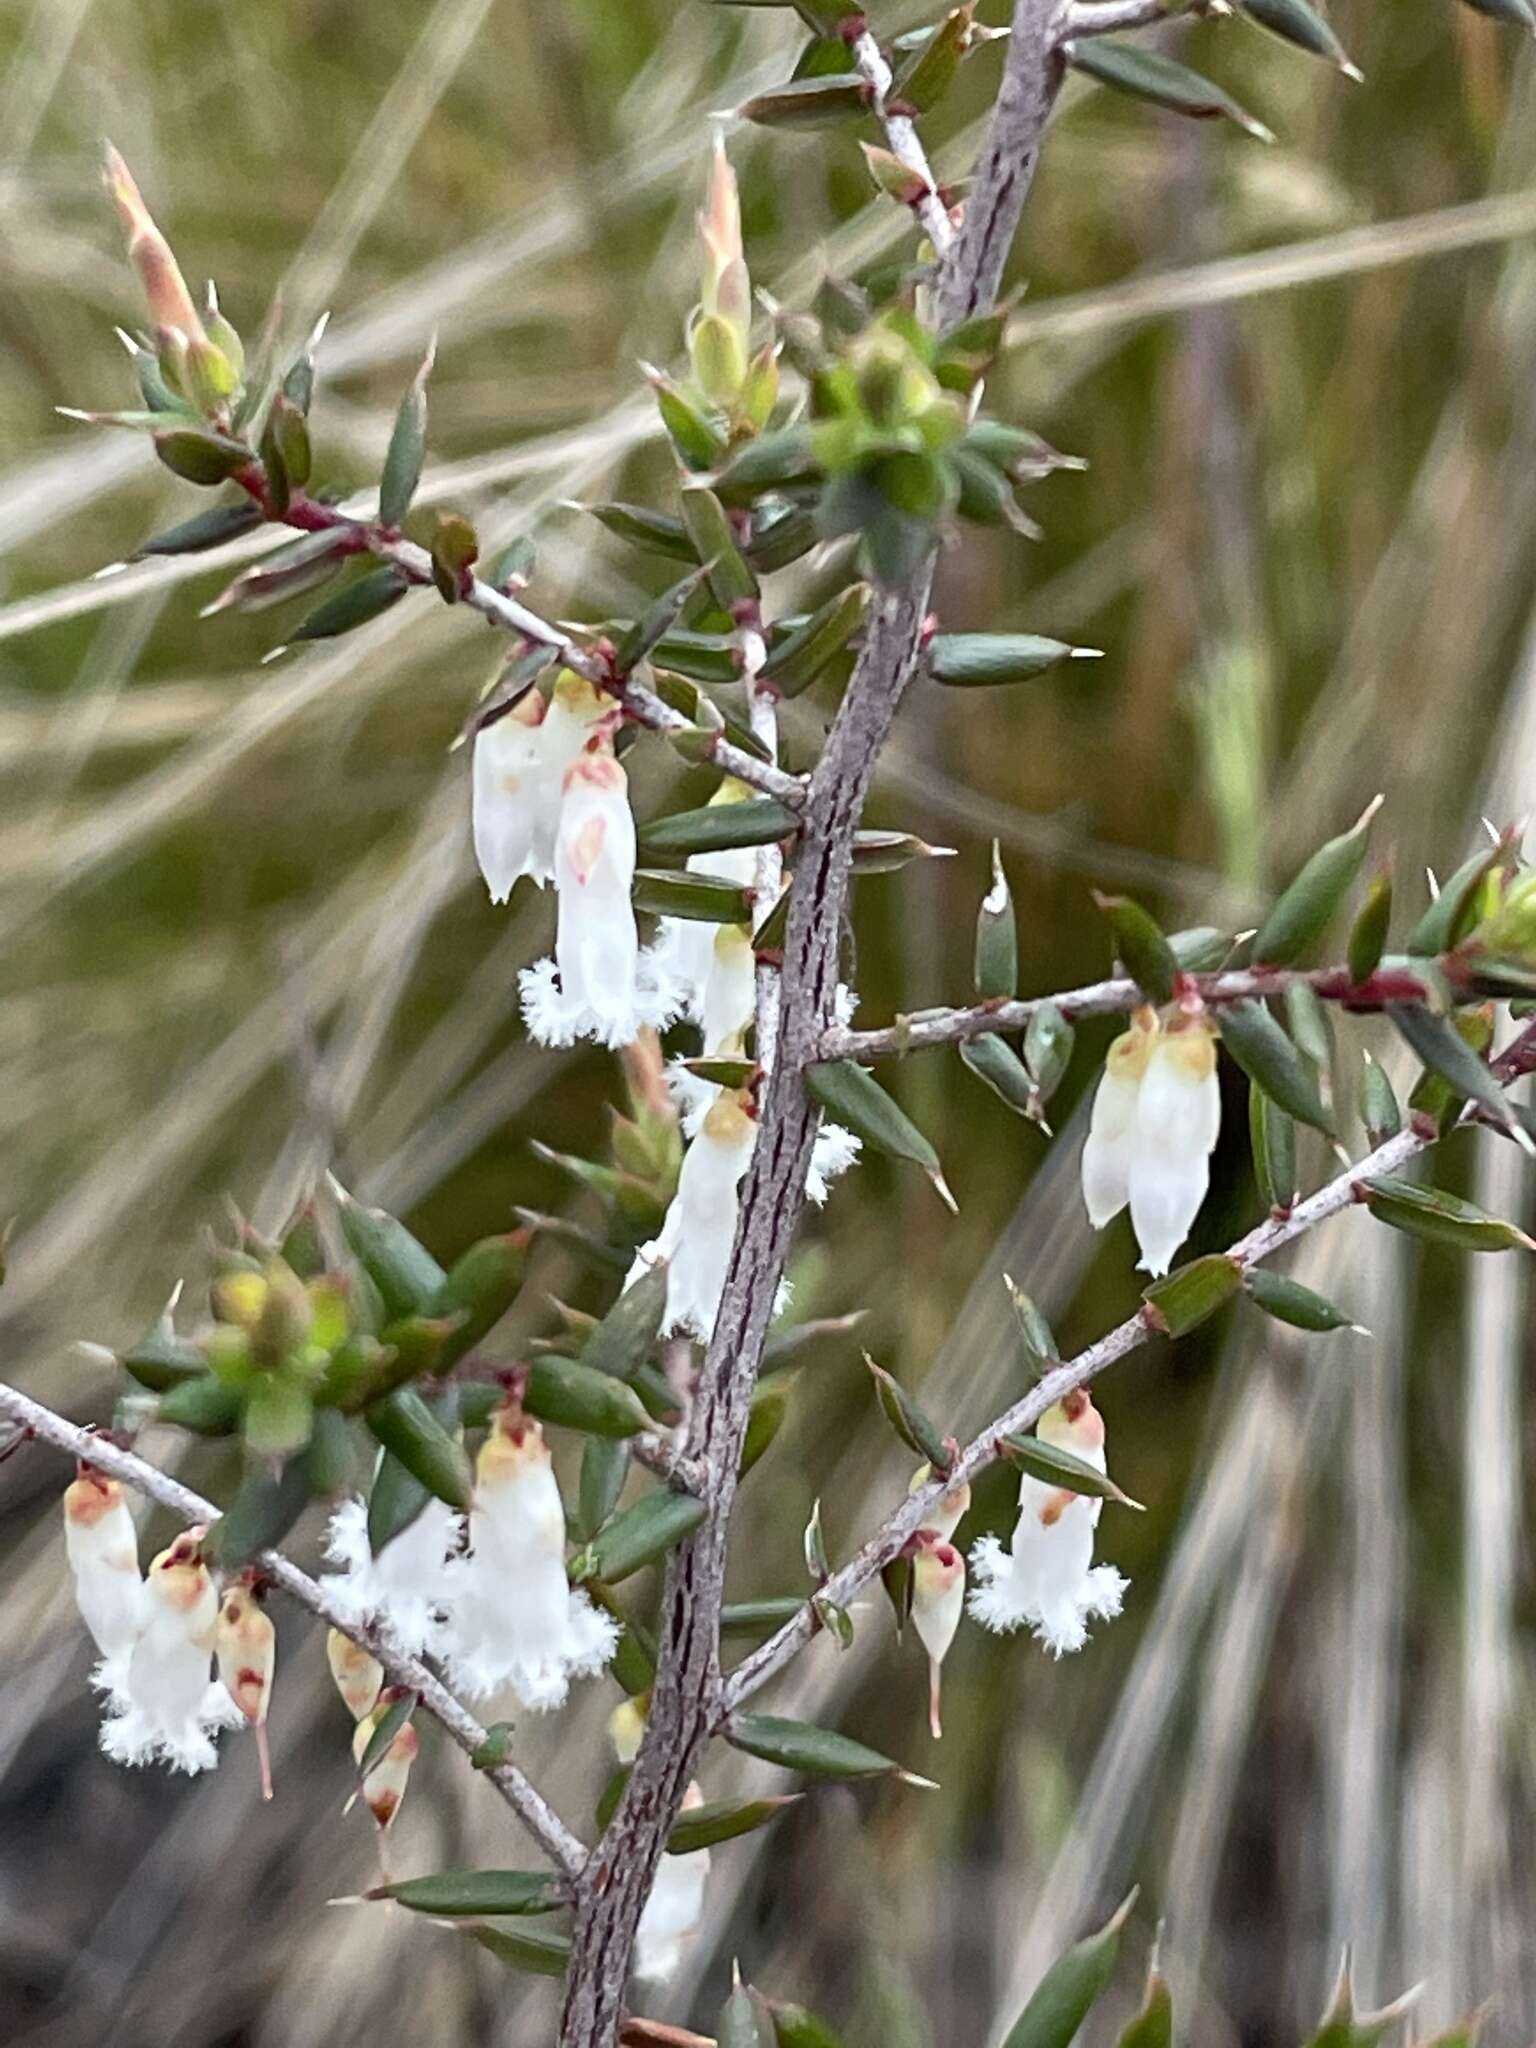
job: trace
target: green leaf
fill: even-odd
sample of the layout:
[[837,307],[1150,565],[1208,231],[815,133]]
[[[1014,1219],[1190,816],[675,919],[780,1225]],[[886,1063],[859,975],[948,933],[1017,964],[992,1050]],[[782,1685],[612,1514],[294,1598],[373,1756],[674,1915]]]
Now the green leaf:
[[923,654],[923,665],[932,679],[949,687],[983,687],[1016,683],[1033,679],[1065,661],[1100,659],[1102,650],[1077,646],[1036,634],[944,633],[934,635]]
[[1120,1933],[1137,1895],[1133,1891],[1103,1928],[1076,1944],[1051,1965],[1006,2037],[1004,2048],[1067,2048],[1110,1979],[1118,1954]]
[[311,1498],[335,1501],[352,1492],[355,1484],[352,1444],[346,1419],[337,1408],[319,1407],[315,1409],[309,1441],[300,1454],[307,1488]]
[[894,1761],[845,1735],[804,1722],[771,1715],[739,1714],[733,1717],[724,1733],[731,1746],[757,1758],[812,1777],[834,1779],[864,1779],[896,1775],[918,1783]]
[[673,870],[640,869],[634,875],[632,894],[635,908],[657,915],[716,924],[749,924],[752,912],[752,892],[749,888],[715,877]]
[[207,1371],[206,1359],[201,1349],[176,1336],[169,1312],[165,1312],[155,1323],[118,1361],[124,1370],[141,1385],[160,1394],[184,1382],[200,1379]]
[[431,1318],[441,1321],[458,1318],[445,1346],[443,1364],[454,1363],[480,1342],[508,1311],[520,1290],[525,1260],[523,1233],[510,1233],[484,1238],[468,1248],[443,1277],[429,1304]]
[[472,524],[460,514],[448,514],[439,517],[430,548],[433,583],[445,603],[455,604],[465,595],[472,566],[479,554],[478,537]]
[[451,1507],[466,1511],[471,1504],[473,1480],[469,1461],[463,1447],[414,1389],[402,1386],[367,1408],[364,1419],[373,1435],[419,1483]]
[[1449,952],[1468,930],[1475,918],[1478,894],[1486,875],[1506,857],[1507,848],[1503,838],[1479,849],[1453,872],[1414,928],[1406,944],[1410,956],[1433,957]]
[[870,88],[858,72],[794,81],[762,92],[737,107],[738,118],[773,128],[813,128],[842,122],[865,113],[870,101]]
[[1367,1051],[1362,1072],[1360,1113],[1373,1149],[1402,1130],[1401,1110],[1390,1080],[1378,1062]]
[[224,482],[256,460],[253,451],[241,441],[207,428],[185,426],[158,429],[152,436],[156,455],[163,464],[181,479],[210,488]]
[[1361,76],[1330,24],[1307,0],[1239,0],[1241,11],[1254,21],[1297,48],[1330,62],[1349,77],[1358,80]]
[[371,571],[326,600],[306,617],[290,636],[294,643],[338,637],[359,628],[380,616],[407,595],[410,585],[407,579],[391,566],[385,565]]
[[1142,1504],[1131,1498],[1108,1475],[1069,1451],[1033,1435],[1013,1435],[1002,1439],[1003,1450],[1011,1464],[1046,1484],[1064,1491],[1092,1498],[1104,1499],[1142,1512]]
[[1329,2006],[1306,2048],[1373,2048],[1386,2032],[1412,2008],[1423,1987],[1417,1987],[1377,2012],[1359,2013],[1355,2010],[1347,1951]]
[[1536,1242],[1512,1224],[1492,1216],[1475,1205],[1437,1189],[1427,1187],[1391,1176],[1368,1176],[1356,1183],[1358,1193],[1378,1220],[1425,1240],[1473,1252],[1494,1252],[1517,1248],[1536,1250]]
[[1370,827],[1383,799],[1376,797],[1350,831],[1327,842],[1314,853],[1274,905],[1252,942],[1250,957],[1257,966],[1282,966],[1294,963],[1322,936],[1363,864]]
[[1262,1199],[1271,1211],[1288,1212],[1294,1204],[1298,1190],[1294,1120],[1258,1086],[1249,1087],[1249,1126],[1255,1176]]
[[365,1781],[384,1759],[400,1731],[410,1721],[419,1702],[419,1694],[406,1689],[389,1706],[377,1722],[356,1767],[359,1782]]
[[986,1034],[958,1045],[959,1056],[966,1068],[987,1084],[1005,1104],[1020,1115],[1033,1118],[1038,1107],[1037,1091],[1028,1069],[1006,1041],[996,1034]]
[[804,1603],[799,1596],[791,1595],[731,1604],[721,1608],[720,1625],[722,1635],[765,1636],[774,1632],[797,1614]]
[[796,697],[820,678],[864,626],[871,592],[868,582],[856,582],[829,599],[782,640],[771,647],[761,676],[785,697]]
[[380,483],[378,514],[381,525],[398,528],[408,513],[420,481],[425,455],[427,423],[426,383],[433,366],[436,344],[434,340],[429,346],[416,373],[401,400],[392,431]]
[[1152,1327],[1170,1338],[1182,1337],[1212,1316],[1236,1294],[1242,1282],[1242,1267],[1226,1254],[1212,1254],[1183,1265],[1143,1290],[1144,1315]]
[[280,1372],[263,1373],[253,1380],[246,1397],[242,1425],[244,1440],[253,1457],[284,1458],[303,1447],[309,1438],[313,1420],[313,1402],[310,1387]]
[[454,1870],[381,1884],[364,1895],[369,1900],[390,1900],[410,1910],[442,1918],[538,1915],[553,1911],[567,1903],[560,1885],[545,1872],[512,1869]]
[[919,1165],[952,1212],[957,1207],[944,1179],[938,1156],[927,1139],[867,1071],[847,1059],[814,1065],[806,1070],[805,1086],[815,1102],[874,1149]]
[[1030,1297],[1015,1282],[1010,1275],[1004,1274],[1004,1280],[1029,1367],[1037,1378],[1051,1366],[1060,1362],[1060,1353],[1056,1338],[1047,1319]]
[[1436,1015],[1420,1005],[1393,1003],[1386,1005],[1388,1016],[1407,1044],[1430,1069],[1446,1081],[1457,1094],[1480,1103],[1492,1117],[1526,1152],[1534,1149],[1503,1089],[1485,1062],[1448,1019]]
[[706,580],[707,567],[700,567],[687,575],[658,597],[621,636],[613,656],[614,668],[618,677],[625,677],[650,655],[657,645],[676,624]]
[[162,1395],[157,1405],[158,1419],[202,1435],[219,1436],[232,1433],[241,1421],[242,1404],[240,1394],[209,1372],[176,1384]]
[[815,2014],[799,2004],[772,2000],[771,2007],[778,2048],[843,2048],[842,2039]]
[[617,1584],[691,1535],[706,1518],[706,1505],[696,1497],[661,1486],[643,1494],[606,1524],[572,1567],[574,1576],[599,1579],[606,1585]]
[[645,856],[685,856],[773,844],[797,830],[797,817],[786,806],[770,798],[756,797],[734,802],[718,803],[656,819],[638,829],[638,850]]
[[742,1801],[716,1801],[682,1811],[670,1830],[665,1853],[684,1855],[757,1831],[771,1822],[785,1809],[798,1803],[803,1794],[789,1794]]
[[597,502],[572,508],[586,511],[614,535],[650,552],[695,564],[699,556],[682,521],[674,516],[656,511],[648,507],[620,502]]
[[1314,1075],[1285,1031],[1261,1001],[1244,1001],[1222,1007],[1219,1020],[1221,1040],[1238,1065],[1285,1113],[1332,1136],[1333,1122],[1321,1099]]
[[1257,1305],[1274,1318],[1299,1329],[1317,1333],[1360,1328],[1351,1318],[1321,1295],[1290,1278],[1262,1267],[1248,1269],[1243,1282],[1244,1290]]
[[1351,930],[1346,957],[1351,979],[1357,984],[1367,981],[1379,966],[1389,932],[1393,897],[1392,880],[1389,872],[1383,872],[1372,881]]
[[378,1291],[387,1320],[438,1312],[447,1277],[441,1265],[400,1220],[384,1210],[359,1203],[332,1177],[329,1184],[337,1203],[339,1221],[345,1241]]
[[583,1451],[578,1488],[577,1511],[572,1519],[573,1531],[579,1540],[588,1541],[598,1533],[614,1512],[628,1475],[630,1460],[629,1446],[625,1440],[593,1435],[589,1437]]
[[1053,1002],[1042,1002],[1031,1012],[1026,1028],[1024,1042],[1024,1059],[1034,1085],[1035,1097],[1031,1113],[1042,1122],[1042,1111],[1055,1093],[1069,1066],[1075,1045],[1075,1030]]
[[1161,1005],[1171,1000],[1179,973],[1178,962],[1161,928],[1141,905],[1126,897],[1093,893],[1096,907],[1111,921],[1118,961],[1151,1002]]
[[795,425],[756,437],[739,445],[710,480],[717,495],[725,505],[749,505],[762,493],[815,483],[822,477],[810,429],[804,425]]
[[976,993],[982,1000],[1011,999],[1017,995],[1018,979],[1017,925],[1013,899],[1001,861],[999,842],[992,840],[992,883],[978,910],[974,957],[974,977]]
[[263,523],[264,515],[259,504],[244,497],[235,503],[215,506],[143,543],[128,556],[129,561],[161,556],[168,557],[199,553],[218,547],[241,537]]
[[583,1367],[620,1381],[630,1381],[649,1356],[658,1338],[665,1309],[667,1290],[667,1266],[660,1261],[647,1267],[640,1277],[623,1291],[587,1341],[580,1360]]
[[1079,41],[1073,38],[1061,46],[1070,66],[1112,88],[1193,118],[1225,117],[1261,143],[1274,141],[1272,132],[1221,88],[1188,67],[1145,45],[1102,36]]
[[277,1472],[267,1465],[248,1465],[228,1509],[211,1527],[205,1546],[208,1556],[225,1570],[233,1572],[282,1541],[308,1503],[311,1494],[302,1461],[294,1459]]
[[1142,2007],[1121,2032],[1116,2048],[1172,2048],[1172,2000],[1168,1982],[1158,1969],[1155,1959],[1150,1969]]
[[757,577],[741,551],[739,541],[721,503],[705,483],[685,483],[679,494],[682,516],[697,560],[708,565],[706,574],[709,590],[716,603],[729,614],[738,605],[755,603],[760,594]]
[[1536,33],[1536,4],[1531,0],[1464,0],[1466,4],[1486,17]]
[[628,1438],[649,1427],[650,1418],[634,1390],[623,1381],[583,1363],[547,1355],[532,1362],[523,1401],[529,1413],[543,1420],[604,1437]]
[[929,111],[942,98],[952,84],[969,43],[975,9],[975,0],[951,10],[913,51],[896,73],[890,98],[920,114]]
[[738,1980],[718,2019],[716,2048],[776,2048],[776,2035],[771,2013],[765,1999],[752,1987]]
[[535,1974],[557,1978],[564,1976],[570,1961],[571,1947],[570,1937],[525,1930],[514,1931],[488,1926],[466,1929],[476,1943],[508,1967]]
[[886,1420],[900,1440],[941,1474],[948,1471],[952,1462],[952,1452],[937,1427],[918,1403],[899,1384],[890,1373],[881,1367],[866,1352],[864,1362],[873,1378],[878,1401]]

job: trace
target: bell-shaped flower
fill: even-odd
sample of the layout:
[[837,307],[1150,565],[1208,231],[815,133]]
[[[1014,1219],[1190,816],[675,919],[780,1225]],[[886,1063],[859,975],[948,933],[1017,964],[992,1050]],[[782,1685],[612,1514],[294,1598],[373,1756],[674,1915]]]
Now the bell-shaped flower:
[[218,1762],[211,1733],[240,1724],[243,1715],[222,1684],[209,1679],[219,1599],[200,1549],[201,1530],[183,1534],[153,1561],[145,1582],[145,1619],[127,1662],[122,1698],[114,1699],[101,1731],[101,1747],[109,1757],[126,1764],[144,1764],[159,1759],[190,1774],[204,1771]]
[[[862,1139],[841,1125],[823,1120],[814,1139],[806,1181],[807,1200],[820,1207],[827,1201],[832,1185],[857,1161],[862,1149]],[[678,1108],[684,1137],[691,1141],[697,1136],[720,1093],[718,1086],[690,1072],[682,1063],[675,1063],[668,1068],[668,1084]]]
[[472,819],[476,855],[494,903],[505,901],[516,881],[526,874],[539,887],[556,878],[557,838],[568,773],[596,732],[615,715],[614,701],[572,670],[560,670],[547,705],[540,692],[531,689],[512,709],[481,727],[475,738],[472,783]]
[[658,1237],[642,1248],[629,1274],[630,1283],[658,1259],[668,1262],[668,1283],[662,1333],[689,1333],[706,1342],[711,1337],[724,1288],[737,1224],[739,1187],[756,1143],[757,1123],[741,1097],[718,1090],[684,1155],[677,1186]]
[[255,1733],[260,1767],[263,1799],[269,1801],[274,1796],[266,1724],[275,1670],[275,1629],[248,1577],[227,1587],[221,1599],[215,1635],[215,1654],[220,1681]]
[[[968,1611],[985,1627],[1004,1634],[1026,1624],[1055,1656],[1078,1650],[1086,1643],[1089,1620],[1111,1618],[1120,1612],[1127,1581],[1111,1565],[1093,1565],[1094,1536],[1103,1501],[1055,1487],[1026,1473],[1020,1484],[1018,1519],[1008,1551],[993,1536],[980,1538],[971,1551],[972,1585]],[[1042,1415],[1036,1431],[1041,1440],[1072,1452],[1100,1472],[1105,1470],[1104,1423],[1085,1390],[1076,1390]]]
[[511,1404],[497,1412],[478,1457],[474,1499],[468,1519],[469,1551],[451,1563],[449,1612],[442,1652],[453,1684],[474,1699],[508,1688],[526,1709],[543,1712],[563,1705],[571,1678],[595,1674],[609,1662],[617,1643],[617,1625],[567,1579],[565,1514],[541,1426]]
[[[634,1967],[637,1978],[653,1983],[666,1982],[676,1974],[684,1949],[702,1921],[711,1857],[708,1847],[677,1854],[663,1853],[636,1931]],[[684,1813],[703,1804],[703,1795],[696,1781],[689,1783],[680,1805]]]
[[1111,1047],[1095,1098],[1082,1160],[1082,1188],[1091,1224],[1101,1229],[1128,1204],[1144,1268],[1154,1275],[1165,1274],[1194,1221],[1209,1185],[1209,1159],[1219,1135],[1220,1099],[1213,1034],[1205,1017],[1178,1018],[1164,1030],[1152,1011],[1144,1011]]
[[327,1661],[336,1687],[354,1721],[360,1721],[373,1711],[383,1684],[383,1668],[369,1651],[333,1626],[327,1634]]
[[[419,1738],[413,1725],[407,1719],[395,1733],[384,1755],[371,1767],[361,1786],[361,1794],[380,1830],[387,1829],[396,1817],[405,1794],[411,1769],[419,1751]],[[375,1706],[358,1722],[353,1741],[353,1759],[360,1767],[381,1722],[402,1695],[398,1688],[386,1688]]]
[[[959,1523],[971,1506],[971,1491],[968,1481],[945,1493],[929,1511],[920,1527],[920,1534],[926,1532],[945,1542],[952,1538]],[[925,1463],[918,1468],[909,1484],[909,1493],[915,1493],[928,1484],[934,1475],[930,1465]]]
[[323,1580],[324,1587],[345,1619],[358,1622],[382,1618],[402,1649],[414,1655],[433,1648],[449,1588],[448,1561],[458,1537],[458,1517],[453,1509],[434,1497],[424,1504],[417,1515],[374,1555],[369,1541],[366,1504],[354,1498],[341,1502],[333,1513],[327,1530],[326,1556],[344,1570]]
[[567,772],[555,854],[558,918],[555,956],[521,972],[524,1020],[531,1035],[545,1044],[565,1045],[587,1036],[615,1049],[631,1043],[645,1025],[662,1026],[676,1007],[657,974],[655,956],[648,954],[642,969],[631,891],[635,864],[635,832],[625,772],[605,740],[597,738]]
[[92,1676],[93,1683],[112,1697],[124,1697],[128,1660],[143,1623],[146,1605],[134,1524],[120,1484],[83,1461],[63,1500],[66,1550],[79,1610],[101,1656]]
[[920,1545],[913,1558],[912,1622],[930,1660],[930,1730],[935,1739],[941,1738],[941,1666],[956,1634],[964,1608],[966,1587],[965,1564],[958,1550],[945,1539],[936,1537]]

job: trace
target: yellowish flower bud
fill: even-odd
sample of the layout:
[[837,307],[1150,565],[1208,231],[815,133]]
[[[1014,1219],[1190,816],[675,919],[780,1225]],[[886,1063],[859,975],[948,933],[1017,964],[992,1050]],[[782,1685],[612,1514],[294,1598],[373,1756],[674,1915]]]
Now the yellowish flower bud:
[[[362,1794],[379,1829],[389,1828],[396,1816],[406,1791],[411,1768],[419,1751],[419,1739],[414,1727],[408,1721],[397,1732],[384,1756],[369,1773],[362,1786]],[[360,1765],[376,1730],[398,1696],[393,1689],[388,1689],[369,1715],[359,1723],[354,1735],[353,1758]]]
[[158,330],[176,330],[189,344],[207,344],[208,336],[171,248],[154,221],[121,154],[109,144],[105,153],[104,181],[127,230],[129,258],[139,276],[149,309],[151,324]]
[[348,1710],[356,1721],[361,1721],[371,1713],[378,1699],[383,1681],[382,1667],[367,1650],[337,1629],[331,1628],[327,1638],[327,1658],[332,1677]]
[[275,1671],[275,1628],[247,1578],[227,1587],[221,1601],[215,1639],[215,1652],[219,1675],[224,1687],[255,1730],[260,1765],[263,1800],[271,1800],[273,1789],[266,1723]]

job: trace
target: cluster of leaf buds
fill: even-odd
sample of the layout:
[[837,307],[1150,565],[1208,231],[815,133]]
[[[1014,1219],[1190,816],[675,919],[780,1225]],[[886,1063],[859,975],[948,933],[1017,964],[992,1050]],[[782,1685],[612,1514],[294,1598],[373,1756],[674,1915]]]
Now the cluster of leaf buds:
[[[1113,1566],[1093,1564],[1094,1535],[1104,1502],[1025,1471],[1020,1484],[1018,1517],[1008,1551],[991,1535],[978,1539],[971,1552],[972,1587],[968,1606],[972,1617],[994,1632],[1007,1633],[1027,1625],[1055,1656],[1083,1648],[1090,1619],[1109,1619],[1120,1612],[1127,1582]],[[1071,1392],[1041,1417],[1035,1432],[1040,1442],[1066,1452],[1100,1475],[1106,1470],[1104,1423],[1086,1390]]]
[[1204,1201],[1209,1182],[1209,1161],[1219,1136],[1220,1102],[1214,1029],[1204,1013],[1178,1013],[1164,1026],[1155,1011],[1144,1007],[1112,1045],[1094,1099],[1089,1133],[1082,1155],[1082,1190],[1089,1221],[1101,1229],[1128,1205],[1143,1267],[1153,1275],[1165,1274]]
[[[687,1944],[702,1921],[711,1860],[708,1846],[679,1853],[663,1853],[636,1931],[634,1961],[635,1974],[643,1981],[663,1983],[675,1976]],[[610,1736],[619,1767],[628,1769],[638,1752],[646,1721],[644,1701],[626,1700],[614,1711],[609,1724]],[[681,1802],[682,1813],[697,1811],[703,1804],[703,1794],[697,1782],[689,1782]]]
[[[202,1550],[202,1529],[188,1530],[157,1556],[141,1581],[132,1519],[116,1483],[86,1466],[67,1490],[64,1501],[66,1547],[81,1611],[103,1658],[93,1677],[108,1701],[100,1742],[107,1756],[131,1765],[161,1760],[191,1774],[211,1768],[218,1762],[212,1735],[241,1721],[244,1708],[211,1676],[220,1600]],[[270,1689],[271,1655],[265,1659],[266,1687]]]

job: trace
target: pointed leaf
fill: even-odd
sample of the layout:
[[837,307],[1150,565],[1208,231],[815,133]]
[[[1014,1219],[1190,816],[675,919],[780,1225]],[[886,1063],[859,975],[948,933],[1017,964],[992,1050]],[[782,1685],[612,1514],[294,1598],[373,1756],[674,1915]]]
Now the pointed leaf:
[[1445,1080],[1457,1094],[1480,1103],[1501,1127],[1529,1151],[1532,1146],[1499,1082],[1484,1061],[1448,1019],[1437,1016],[1421,1005],[1388,1003],[1387,1014],[1406,1043],[1431,1070]]
[[1249,1088],[1250,1139],[1256,1179],[1262,1199],[1271,1211],[1290,1212],[1298,1192],[1294,1120],[1256,1085]]
[[542,1420],[608,1438],[629,1438],[650,1426],[650,1419],[635,1390],[620,1379],[575,1360],[546,1355],[535,1360],[529,1368],[523,1400],[528,1412]]
[[1118,1953],[1120,1933],[1136,1897],[1134,1890],[1104,1927],[1075,1945],[1051,1965],[1006,2037],[1004,2048],[1067,2048],[1110,1979]]
[[657,915],[716,924],[749,924],[752,916],[752,889],[714,877],[675,870],[640,869],[634,875],[632,893],[635,908]]
[[346,586],[311,612],[291,634],[292,642],[302,642],[337,637],[359,628],[380,616],[407,595],[411,585],[397,570],[385,564]]
[[419,1694],[406,1689],[388,1707],[376,1723],[356,1767],[359,1781],[365,1781],[384,1759],[400,1731],[411,1719],[419,1700]]
[[956,1206],[945,1182],[939,1159],[931,1144],[869,1073],[848,1059],[814,1065],[806,1071],[805,1084],[813,1099],[839,1123],[846,1126],[873,1148],[918,1165],[927,1175],[952,1211]]
[[1144,1315],[1153,1328],[1171,1338],[1182,1337],[1212,1316],[1236,1294],[1242,1282],[1242,1267],[1226,1254],[1213,1254],[1182,1266],[1143,1289]]
[[1264,1267],[1254,1267],[1246,1273],[1243,1284],[1245,1291],[1258,1306],[1277,1320],[1310,1332],[1325,1333],[1344,1328],[1354,1329],[1358,1327],[1353,1320],[1324,1297],[1287,1276],[1276,1273]]
[[1140,904],[1124,896],[1108,896],[1094,891],[1095,906],[1109,919],[1114,935],[1117,957],[1128,975],[1155,1005],[1171,1001],[1179,972],[1178,961],[1158,924]]
[[638,829],[639,851],[646,856],[685,856],[773,844],[797,830],[796,816],[787,807],[770,798],[756,797],[729,803],[719,803],[653,820]]
[[757,1831],[771,1822],[785,1809],[798,1803],[803,1794],[789,1794],[742,1801],[716,1801],[682,1811],[670,1830],[665,1853],[684,1855]]
[[1131,1498],[1109,1476],[1075,1454],[1034,1435],[1013,1435],[1002,1439],[1003,1451],[1012,1465],[1054,1488],[1091,1498],[1104,1499],[1142,1512],[1142,1504]]
[[1326,18],[1306,0],[1238,0],[1242,13],[1299,49],[1328,61],[1349,76],[1358,79],[1360,75]]
[[557,1979],[565,1975],[571,1957],[571,1942],[569,1936],[522,1930],[515,1931],[491,1926],[475,1927],[466,1930],[477,1944],[508,1967]]
[[423,1486],[450,1506],[465,1512],[471,1504],[473,1485],[471,1469],[463,1447],[412,1387],[398,1388],[365,1410],[365,1419],[372,1434]]
[[1275,139],[1268,128],[1213,82],[1147,45],[1105,36],[1065,42],[1062,52],[1073,68],[1115,89],[1193,118],[1226,117],[1255,139],[1267,143]]
[[1270,911],[1252,942],[1251,959],[1256,966],[1291,965],[1322,936],[1363,864],[1370,827],[1383,799],[1378,795],[1348,832],[1328,841],[1313,854]]
[[899,1384],[889,1372],[882,1368],[866,1353],[863,1360],[872,1376],[882,1413],[900,1440],[941,1474],[948,1471],[953,1455],[938,1429],[919,1404]]
[[691,1535],[706,1518],[705,1504],[693,1496],[658,1487],[642,1495],[610,1521],[588,1547],[585,1558],[574,1561],[590,1567],[579,1576],[597,1578],[609,1585],[617,1584]]
[[856,1779],[906,1774],[896,1762],[845,1735],[804,1722],[772,1715],[740,1714],[734,1716],[725,1731],[727,1741],[734,1747],[762,1760],[814,1777]]
[[365,1894],[369,1900],[390,1900],[410,1910],[442,1918],[538,1915],[556,1910],[567,1902],[558,1883],[545,1872],[502,1869],[471,1870],[461,1869],[382,1884]]
[[999,842],[992,840],[992,883],[978,910],[974,957],[974,977],[976,993],[983,1001],[1015,998],[1018,986],[1018,949],[1016,916],[1011,891],[1001,863]]
[[1321,1099],[1314,1076],[1284,1029],[1260,1001],[1244,1001],[1222,1007],[1219,1022],[1222,1043],[1254,1084],[1259,1087],[1287,1114],[1332,1136],[1333,1122]]
[[1422,1239],[1473,1252],[1495,1252],[1518,1248],[1536,1251],[1536,1242],[1514,1225],[1494,1217],[1473,1204],[1439,1190],[1390,1176],[1369,1176],[1356,1183],[1357,1193],[1379,1220]]
[[252,499],[243,499],[234,503],[213,507],[143,543],[127,557],[131,561],[152,557],[193,554],[213,549],[241,537],[263,523],[264,515],[259,505]]
[[1360,1113],[1373,1149],[1401,1132],[1402,1113],[1390,1080],[1378,1062],[1366,1052],[1362,1076]]
[[384,527],[398,527],[408,513],[420,481],[425,455],[427,423],[426,383],[432,369],[435,355],[435,341],[428,349],[399,405],[380,481],[378,517]]
[[1024,1117],[1034,1117],[1039,1106],[1036,1087],[1028,1069],[1006,1041],[996,1034],[986,1034],[958,1045],[959,1056],[966,1068],[987,1084],[1008,1107]]
[[1065,661],[1098,659],[1101,650],[1074,646],[1049,637],[1033,634],[941,633],[934,636],[923,654],[923,665],[934,680],[949,687],[984,687],[1016,683],[1033,679]]

